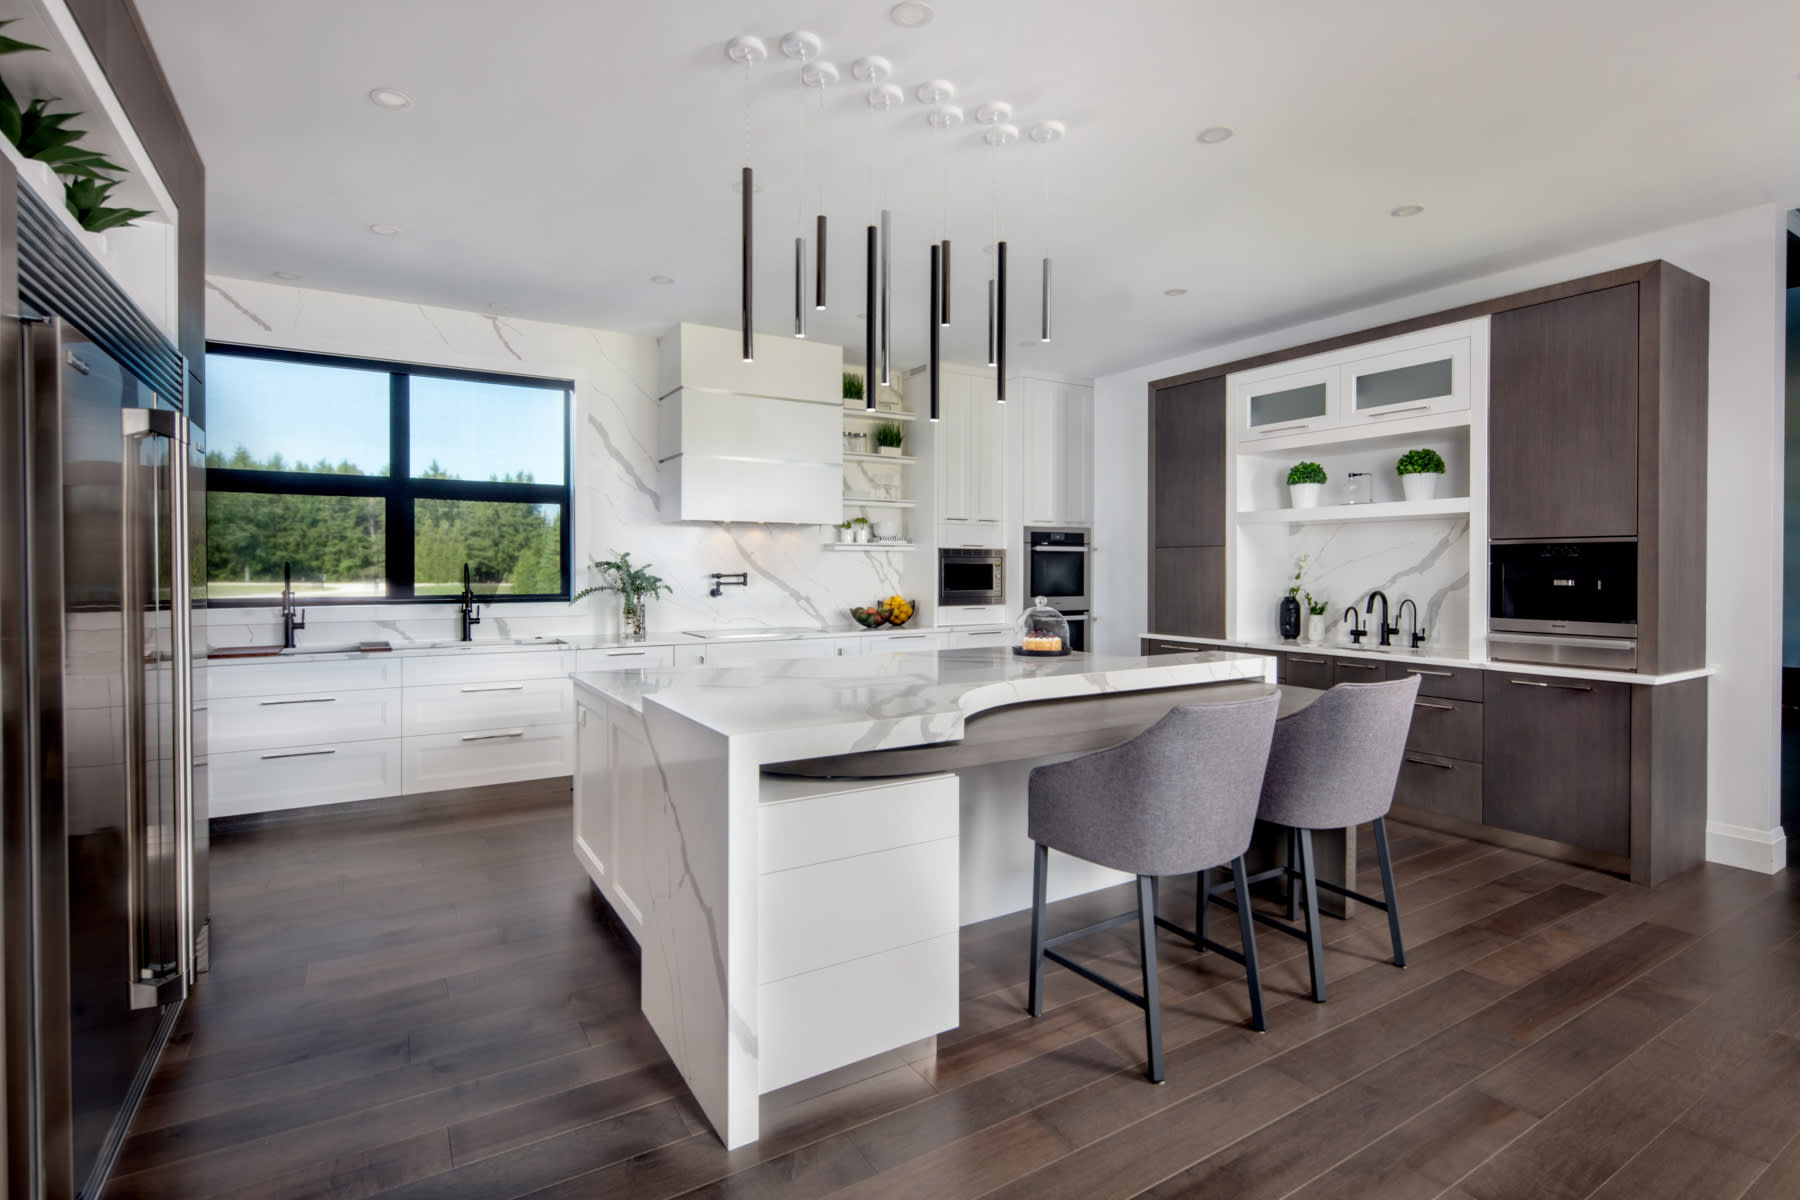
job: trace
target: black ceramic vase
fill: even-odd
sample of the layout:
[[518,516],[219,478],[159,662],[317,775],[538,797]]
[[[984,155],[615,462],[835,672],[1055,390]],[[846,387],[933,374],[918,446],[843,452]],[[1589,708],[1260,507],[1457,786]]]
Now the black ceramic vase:
[[1283,598],[1279,607],[1279,633],[1283,640],[1297,640],[1301,630],[1301,607],[1296,597],[1290,595]]

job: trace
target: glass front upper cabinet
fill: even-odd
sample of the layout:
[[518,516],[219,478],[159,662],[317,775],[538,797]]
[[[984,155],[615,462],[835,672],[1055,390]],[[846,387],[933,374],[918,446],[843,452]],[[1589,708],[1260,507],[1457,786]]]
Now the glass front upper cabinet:
[[1337,391],[1340,385],[1337,368],[1326,368],[1277,377],[1244,388],[1238,409],[1244,422],[1241,435],[1246,438],[1288,435],[1320,429],[1337,423]]
[[1344,422],[1375,422],[1469,408],[1470,343],[1466,338],[1357,360],[1343,366]]

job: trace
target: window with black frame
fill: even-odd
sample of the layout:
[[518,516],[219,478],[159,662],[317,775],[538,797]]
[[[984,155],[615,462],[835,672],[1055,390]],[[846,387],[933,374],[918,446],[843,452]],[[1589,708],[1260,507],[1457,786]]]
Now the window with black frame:
[[284,565],[292,563],[293,588],[308,604],[427,600],[460,595],[466,562],[477,594],[497,599],[557,599],[569,596],[569,383],[228,346],[209,346],[207,357],[207,588],[209,605],[270,604],[282,593]]

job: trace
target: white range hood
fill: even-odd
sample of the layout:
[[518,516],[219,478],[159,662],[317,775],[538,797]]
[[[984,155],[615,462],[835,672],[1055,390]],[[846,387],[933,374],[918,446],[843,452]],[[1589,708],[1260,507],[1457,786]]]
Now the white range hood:
[[726,521],[834,525],[842,519],[842,347],[785,337],[756,335],[754,363],[742,361],[740,331],[683,323],[660,339],[659,482],[664,519],[679,521]]

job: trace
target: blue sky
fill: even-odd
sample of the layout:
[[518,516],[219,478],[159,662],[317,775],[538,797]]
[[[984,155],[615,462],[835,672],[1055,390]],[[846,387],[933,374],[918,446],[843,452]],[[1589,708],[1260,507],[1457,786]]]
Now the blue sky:
[[[229,456],[241,445],[259,460],[279,451],[289,462],[350,461],[372,475],[387,465],[389,377],[382,372],[225,355],[207,356],[207,448]],[[455,477],[484,480],[494,475],[528,470],[539,483],[563,483],[563,395],[555,390],[416,376],[411,381],[413,471],[421,474],[433,459]]]

